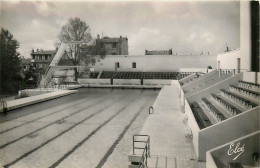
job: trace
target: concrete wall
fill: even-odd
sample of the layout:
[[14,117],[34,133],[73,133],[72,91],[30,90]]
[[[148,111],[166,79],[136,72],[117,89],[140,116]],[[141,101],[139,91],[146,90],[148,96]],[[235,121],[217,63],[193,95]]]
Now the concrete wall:
[[[253,153],[259,153],[259,147],[260,131],[258,131],[253,133],[235,140],[235,141],[230,142],[207,152],[207,159],[206,157],[207,163],[207,167],[211,167],[215,166],[220,167],[228,167],[228,163],[232,163],[237,162],[235,163],[240,163],[243,165],[255,166],[253,160]],[[240,152],[236,154],[228,155],[228,152],[230,148],[230,145],[233,144],[236,146],[239,142],[240,149],[244,144],[244,152],[240,155],[234,160],[233,160]],[[231,148],[234,149],[235,147]],[[213,163],[212,161],[213,158]]]
[[260,84],[260,72],[244,72],[243,75],[244,73],[243,77],[243,81],[245,81],[255,83]]
[[193,138],[193,143],[195,151],[197,156],[199,156],[199,147],[200,149],[199,142],[199,137],[200,139],[199,135],[200,129],[196,121],[192,111],[188,102],[186,98],[185,101],[185,114],[187,115],[188,119],[188,124],[191,130],[192,130]]
[[199,131],[199,154],[198,156],[199,160],[205,160],[206,158],[206,153],[207,151],[234,140],[241,137],[257,131],[259,130],[259,124],[260,110],[259,105],[258,107],[248,110],[247,111],[230,118],[229,118],[210,127],[208,127]]
[[225,52],[227,53],[222,53],[218,55],[217,56],[217,60],[218,64],[219,64],[217,68],[224,69],[237,69],[238,67],[237,62],[237,58],[240,58],[241,60],[241,69],[248,69],[248,66],[245,64],[243,63],[245,62],[244,58],[241,57],[241,50],[233,50],[235,51]]
[[105,85],[103,84],[110,85],[111,84],[111,80],[109,79],[84,79],[86,78],[82,79],[84,78],[80,79],[79,77],[78,82],[80,84],[88,84],[89,85],[94,84],[94,85],[98,84]]
[[166,80],[152,79],[144,79],[143,81],[143,85],[172,85],[172,80]]
[[113,79],[113,85],[141,85],[141,80],[139,79]]
[[128,55],[129,54],[128,51],[128,38],[127,40],[123,40],[121,43],[121,55]]
[[245,69],[251,70],[251,18],[250,18],[251,16],[250,11],[251,13],[250,5],[250,1],[240,1],[240,42],[241,54],[241,58],[244,60],[242,64],[242,68]]
[[54,91],[52,88],[51,90],[45,89],[41,89],[43,90],[37,89],[27,89],[25,90],[20,90],[18,93],[19,96],[23,95],[21,94],[26,94],[28,96],[33,96],[40,95],[45,93],[49,93]]
[[127,69],[131,69],[132,67],[132,63],[136,61],[136,69],[139,69],[143,71],[148,71],[154,70],[152,71],[162,70],[177,71],[181,68],[207,68],[209,65],[216,69],[217,60],[216,56],[211,56],[209,55],[205,56],[201,55],[197,56],[192,56],[188,55],[188,56],[183,55],[177,56],[179,55],[107,55],[105,59],[100,61],[96,63],[95,67],[94,67],[96,72],[97,71],[101,69],[106,70],[115,70],[115,63],[119,61],[120,67],[120,68]]

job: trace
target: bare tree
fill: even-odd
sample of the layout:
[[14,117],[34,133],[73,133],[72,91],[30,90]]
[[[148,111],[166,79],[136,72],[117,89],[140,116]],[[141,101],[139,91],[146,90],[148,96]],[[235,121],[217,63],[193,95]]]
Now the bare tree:
[[[91,41],[93,41],[90,33],[90,29],[88,25],[83,21],[76,17],[77,18],[70,18],[67,23],[63,26],[62,27],[60,34],[59,32],[58,40],[58,44],[61,44],[62,42],[66,42],[81,41],[87,43],[94,43]],[[69,51],[66,52],[67,57],[72,61],[74,65],[78,63],[79,59],[80,51],[80,45],[78,44],[71,44],[73,45],[69,45]]]

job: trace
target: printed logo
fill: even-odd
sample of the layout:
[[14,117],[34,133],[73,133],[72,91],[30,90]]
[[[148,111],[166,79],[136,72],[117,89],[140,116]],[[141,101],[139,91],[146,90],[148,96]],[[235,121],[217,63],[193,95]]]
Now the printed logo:
[[227,153],[229,155],[235,155],[235,158],[232,160],[235,160],[244,152],[245,148],[244,149],[245,144],[242,144],[244,145],[240,147],[240,143],[237,143],[236,147],[234,143],[233,143],[229,145],[231,146],[230,147]]

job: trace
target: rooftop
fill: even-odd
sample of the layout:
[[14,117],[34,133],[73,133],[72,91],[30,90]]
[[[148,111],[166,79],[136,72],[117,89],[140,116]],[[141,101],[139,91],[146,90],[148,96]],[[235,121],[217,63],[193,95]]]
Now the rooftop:
[[172,55],[172,49],[168,49],[170,50],[154,50],[148,51],[150,50],[145,50],[145,55]]
[[41,50],[43,49],[39,50],[37,49],[36,51],[32,50],[31,53],[31,55],[36,54],[56,54],[57,51],[55,50]]

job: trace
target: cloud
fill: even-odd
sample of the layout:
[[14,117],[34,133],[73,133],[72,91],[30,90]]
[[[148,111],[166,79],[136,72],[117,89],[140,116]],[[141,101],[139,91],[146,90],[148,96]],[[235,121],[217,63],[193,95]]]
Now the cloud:
[[132,2],[127,1],[113,2],[97,2],[91,1],[87,2],[81,1],[25,1],[16,3],[5,1],[1,2],[1,22],[2,26],[9,30],[20,43],[20,51],[26,57],[30,57],[31,48],[54,49],[53,43],[56,39],[61,28],[70,17],[78,17],[89,25],[93,36],[103,33],[111,37],[128,36],[129,42],[129,50],[130,54],[144,54],[145,49],[152,50],[159,50],[173,48],[173,52],[184,53],[207,51],[213,53],[219,53],[224,51],[226,41],[231,48],[239,48],[239,2],[214,2],[198,1],[194,2],[190,1],[180,2],[161,2],[157,1],[143,2],[136,1]]
[[168,36],[164,34],[159,30],[157,29],[141,28],[137,33],[130,36],[129,39],[129,53],[132,54],[132,53],[136,55],[142,55],[144,54],[146,49],[149,50],[167,50],[171,47],[169,42],[171,38]]

